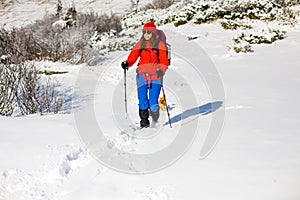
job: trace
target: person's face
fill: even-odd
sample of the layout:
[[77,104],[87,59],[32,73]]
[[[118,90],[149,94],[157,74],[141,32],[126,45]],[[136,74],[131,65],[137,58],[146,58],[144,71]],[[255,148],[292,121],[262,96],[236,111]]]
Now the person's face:
[[150,31],[145,31],[143,32],[145,40],[150,40],[152,36],[153,33]]

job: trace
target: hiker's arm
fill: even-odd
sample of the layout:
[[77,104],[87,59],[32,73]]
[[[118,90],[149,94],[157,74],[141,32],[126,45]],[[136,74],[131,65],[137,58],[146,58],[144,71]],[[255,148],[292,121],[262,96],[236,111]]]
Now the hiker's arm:
[[165,73],[168,67],[169,62],[168,59],[166,48],[165,44],[162,42],[160,42],[158,47],[159,49],[159,64],[158,68],[160,68],[163,72],[164,73]]
[[133,49],[131,51],[126,61],[128,62],[130,68],[135,62],[136,62],[139,56],[140,46],[140,42],[137,42]]

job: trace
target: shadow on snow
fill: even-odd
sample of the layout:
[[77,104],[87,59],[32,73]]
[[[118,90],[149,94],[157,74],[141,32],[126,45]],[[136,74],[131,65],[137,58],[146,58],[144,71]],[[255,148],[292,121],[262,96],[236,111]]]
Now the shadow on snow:
[[[218,101],[209,103],[206,104],[198,107],[192,108],[187,110],[182,113],[175,116],[170,119],[172,124],[183,120],[190,117],[197,115],[206,115],[216,111],[217,110],[221,107],[222,107],[223,103],[222,101]],[[169,122],[167,122],[163,125],[165,125],[169,124]]]

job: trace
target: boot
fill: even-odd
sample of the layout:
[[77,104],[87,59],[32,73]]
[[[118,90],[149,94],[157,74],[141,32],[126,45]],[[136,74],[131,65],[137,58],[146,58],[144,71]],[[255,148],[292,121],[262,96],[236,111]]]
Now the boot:
[[159,110],[159,109],[155,112],[154,112],[150,110],[150,115],[155,123],[156,122],[157,122],[159,117],[159,113],[160,115]]
[[141,120],[140,123],[140,127],[142,128],[146,128],[150,126],[150,123],[148,117],[149,119],[149,113],[148,109],[144,110],[139,109],[139,115]]

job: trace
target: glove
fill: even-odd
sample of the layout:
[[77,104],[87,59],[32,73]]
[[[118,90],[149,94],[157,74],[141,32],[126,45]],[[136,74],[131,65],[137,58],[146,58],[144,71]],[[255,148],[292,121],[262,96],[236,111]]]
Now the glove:
[[158,78],[162,78],[163,76],[163,71],[161,69],[157,69],[156,72]]
[[129,66],[128,62],[124,61],[121,63],[122,68],[125,70],[126,69],[127,71]]

